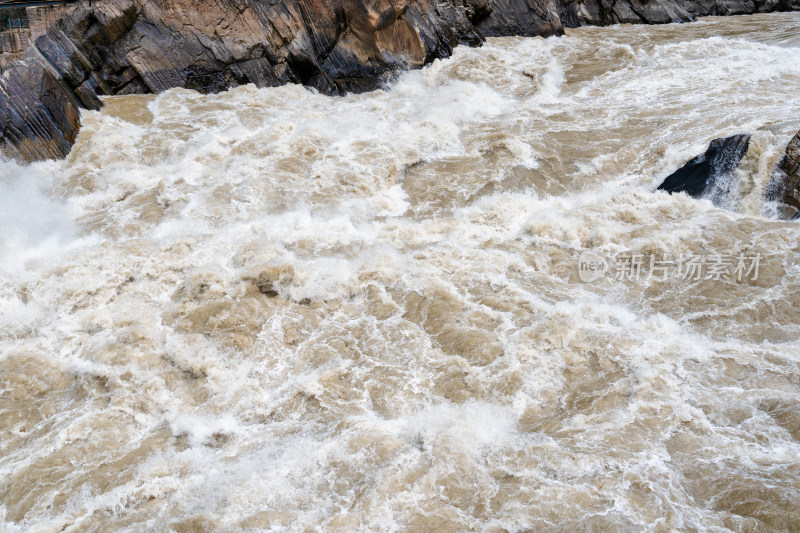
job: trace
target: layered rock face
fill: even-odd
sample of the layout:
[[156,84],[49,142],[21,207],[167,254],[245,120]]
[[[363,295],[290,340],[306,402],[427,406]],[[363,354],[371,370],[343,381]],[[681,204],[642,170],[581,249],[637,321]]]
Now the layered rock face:
[[70,3],[60,6],[51,6],[5,9],[0,9],[0,73],[15,62],[21,59],[28,48],[37,38],[45,33],[51,24],[74,8]]
[[20,28],[18,22],[23,18],[27,19],[26,11],[23,7],[10,9],[0,10],[0,72],[21,58],[31,43],[31,34],[28,28]]
[[77,137],[80,127],[80,103],[71,89],[39,61],[27,59],[10,66],[3,74],[0,83],[0,130],[2,134],[0,141],[0,149],[25,161],[63,157],[69,152]]
[[457,43],[479,45],[487,36],[546,36],[562,33],[564,27],[611,24],[620,22],[657,23],[688,21],[697,16],[735,14],[800,9],[800,0],[410,0],[212,0],[200,2],[184,0],[83,0],[74,10],[55,23],[32,45],[21,62],[0,76],[0,148],[10,155],[29,160],[67,155],[79,126],[75,105],[91,109],[99,107],[98,95],[156,93],[178,87],[212,93],[250,82],[262,87],[297,82],[329,94],[370,90],[382,85],[386,74],[399,69],[415,68],[451,54]]
[[800,210],[800,131],[793,138],[788,145],[784,155],[780,161],[767,191],[766,198],[769,201],[775,201],[784,203]]

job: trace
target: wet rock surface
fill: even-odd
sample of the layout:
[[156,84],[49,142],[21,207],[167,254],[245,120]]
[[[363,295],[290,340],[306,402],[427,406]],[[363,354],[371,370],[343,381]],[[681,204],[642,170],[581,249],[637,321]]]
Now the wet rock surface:
[[75,95],[63,81],[55,76],[36,59],[28,58],[13,65],[0,76],[0,130],[3,134],[0,138],[0,150],[11,156],[24,160],[59,157],[68,153],[76,139],[80,128],[80,103]]
[[708,198],[716,205],[723,205],[730,200],[735,181],[734,173],[741,161],[747,153],[751,136],[747,134],[740,134],[725,138],[716,139],[711,142],[706,152],[694,158],[664,180],[658,189],[673,193],[685,193],[695,198]]
[[[706,1],[510,0],[286,0],[221,0],[202,2],[179,0],[83,0],[78,7],[51,26],[30,48],[26,61],[15,68],[16,74],[0,80],[0,109],[24,109],[36,116],[46,116],[54,95],[66,89],[64,106],[97,107],[97,95],[156,93],[179,87],[214,93],[251,82],[260,87],[299,83],[328,94],[368,91],[380,87],[390,72],[419,67],[438,58],[448,57],[457,44],[477,45],[490,36],[545,36],[561,34],[566,27],[620,23],[661,23],[689,21],[696,17],[800,9],[800,0],[770,0],[763,2],[731,0]],[[10,148],[5,152],[32,160],[66,155],[72,143],[74,124],[65,135],[61,126],[37,129],[24,113],[9,114],[2,123],[2,144]],[[51,81],[44,86],[20,71],[29,67]]]
[[[772,180],[766,194],[766,200],[783,203],[798,209],[800,209],[800,132],[798,132],[790,142],[773,175]],[[793,220],[800,219],[800,211],[793,218]]]

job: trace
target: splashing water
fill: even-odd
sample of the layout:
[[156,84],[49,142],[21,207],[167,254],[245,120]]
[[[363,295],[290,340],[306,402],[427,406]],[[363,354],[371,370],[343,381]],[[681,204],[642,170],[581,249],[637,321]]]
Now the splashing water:
[[[800,125],[800,14],[721,18],[681,26],[586,28],[552,39],[493,39],[480,49],[459,48],[453,58],[404,75],[387,90],[332,99],[294,86],[266,89],[243,87],[211,97],[177,89],[155,97],[109,97],[104,111],[84,113],[81,137],[67,161],[22,166],[0,161],[0,530],[13,531],[277,530],[462,531],[789,531],[800,525],[800,225],[768,219],[761,195],[784,145]],[[716,208],[709,202],[653,191],[665,176],[705,149],[710,139],[743,132],[754,133],[737,185],[739,213]],[[760,269],[741,280],[603,274],[588,284],[579,277],[578,257],[587,251],[604,259],[621,254],[760,257]]]

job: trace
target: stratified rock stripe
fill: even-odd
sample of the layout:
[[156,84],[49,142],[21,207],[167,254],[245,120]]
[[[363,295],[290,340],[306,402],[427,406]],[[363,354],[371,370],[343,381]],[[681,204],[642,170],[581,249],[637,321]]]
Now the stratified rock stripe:
[[788,145],[784,155],[780,161],[767,190],[766,196],[766,200],[771,201],[778,201],[800,209],[800,131],[793,138]]
[[39,61],[27,59],[12,65],[0,78],[0,129],[2,133],[0,140],[0,148],[9,155],[24,160],[31,160],[62,157],[69,152],[78,134],[80,125],[80,105],[74,93],[56,76]]
[[489,36],[546,36],[563,33],[563,27],[620,23],[661,23],[687,21],[702,15],[722,15],[800,9],[800,0],[649,0],[209,0],[201,2],[185,0],[83,0],[79,6],[50,27],[46,34],[38,38],[23,60],[0,79],[0,146],[8,153],[28,160],[66,156],[79,128],[77,106],[93,109],[100,105],[97,95],[156,93],[178,87],[213,93],[250,82],[262,87],[297,82],[328,94],[367,91],[381,86],[385,73],[400,69],[417,68],[436,59],[449,56],[458,43],[477,45]]

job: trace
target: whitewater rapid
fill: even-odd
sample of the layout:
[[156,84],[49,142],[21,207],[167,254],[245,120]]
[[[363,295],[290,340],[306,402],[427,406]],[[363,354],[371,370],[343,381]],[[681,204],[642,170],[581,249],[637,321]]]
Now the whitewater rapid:
[[[689,26],[582,28],[560,38],[501,38],[399,77],[381,91],[332,99],[297,86],[265,89],[244,86],[216,96],[175,89],[161,95],[107,98],[102,112],[84,112],[81,136],[68,159],[28,165],[0,161],[0,531],[798,531],[800,517],[800,224],[779,221],[761,196],[776,162],[800,123],[800,14],[705,19]],[[705,149],[711,138],[752,132],[750,152],[737,176],[735,210],[655,190],[664,177]],[[759,271],[741,280],[605,275],[586,283],[580,277],[579,258],[586,253],[612,257],[759,257]]]

